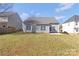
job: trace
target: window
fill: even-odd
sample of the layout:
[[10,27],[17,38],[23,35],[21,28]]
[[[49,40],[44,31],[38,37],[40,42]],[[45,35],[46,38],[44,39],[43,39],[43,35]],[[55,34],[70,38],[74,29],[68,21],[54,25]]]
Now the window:
[[78,28],[75,28],[75,31],[78,32]]
[[52,29],[55,30],[55,26],[53,26]]
[[31,30],[31,25],[27,25],[26,28],[26,30]]
[[46,29],[45,25],[41,25],[41,30],[45,30]]
[[3,27],[6,27],[4,24]]
[[6,17],[0,17],[0,22],[8,22],[8,18]]
[[78,22],[76,20],[76,25],[78,25]]

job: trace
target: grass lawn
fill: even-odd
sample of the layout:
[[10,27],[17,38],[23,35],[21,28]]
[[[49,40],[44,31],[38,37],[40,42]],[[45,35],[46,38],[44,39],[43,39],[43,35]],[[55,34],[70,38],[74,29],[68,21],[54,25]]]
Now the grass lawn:
[[56,56],[59,55],[57,56],[66,55],[70,56],[71,54],[71,56],[75,55],[75,56],[79,55],[79,35],[57,35],[43,34],[39,34],[35,33],[37,34],[30,33],[26,33],[18,32],[19,33],[14,33],[8,34],[0,35],[0,55],[4,55],[5,56],[10,55],[14,56],[12,55],[16,56],[14,55],[25,56],[45,56],[43,55],[48,56]]

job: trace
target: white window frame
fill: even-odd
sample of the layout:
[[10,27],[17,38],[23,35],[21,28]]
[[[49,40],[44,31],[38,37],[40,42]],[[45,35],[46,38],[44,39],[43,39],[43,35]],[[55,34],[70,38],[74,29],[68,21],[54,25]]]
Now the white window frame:
[[46,25],[41,25],[41,30],[46,30]]
[[26,25],[26,30],[31,30],[31,25]]
[[2,17],[4,16],[0,17],[0,22],[8,22],[8,17]]

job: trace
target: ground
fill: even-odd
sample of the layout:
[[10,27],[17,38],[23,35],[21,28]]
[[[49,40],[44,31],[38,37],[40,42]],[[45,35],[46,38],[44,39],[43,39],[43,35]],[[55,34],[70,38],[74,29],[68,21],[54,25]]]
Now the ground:
[[39,33],[40,34],[34,33],[25,33],[20,32],[16,33],[6,34],[0,35],[0,55],[4,55],[5,56],[10,55],[14,56],[12,55],[17,56],[17,55],[20,56],[66,56],[64,55],[70,56],[74,56],[75,54],[75,56],[79,55],[79,35],[54,35]]

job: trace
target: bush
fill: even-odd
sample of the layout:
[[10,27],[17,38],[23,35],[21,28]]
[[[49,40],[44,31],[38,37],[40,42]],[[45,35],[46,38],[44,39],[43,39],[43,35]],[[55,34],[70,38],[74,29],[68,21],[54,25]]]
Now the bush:
[[65,34],[70,34],[68,32],[64,31],[64,32],[61,33]]

